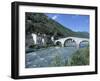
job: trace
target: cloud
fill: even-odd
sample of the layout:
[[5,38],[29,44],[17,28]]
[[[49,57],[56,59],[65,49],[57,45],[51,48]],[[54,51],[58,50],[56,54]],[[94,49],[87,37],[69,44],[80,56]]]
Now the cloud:
[[59,16],[55,15],[51,18],[54,20],[58,18],[58,17]]

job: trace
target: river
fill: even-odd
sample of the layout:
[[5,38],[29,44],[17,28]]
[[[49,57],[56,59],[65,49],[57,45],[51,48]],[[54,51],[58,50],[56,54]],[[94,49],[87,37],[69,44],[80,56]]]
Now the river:
[[27,53],[26,52],[25,59],[25,66],[26,68],[30,68],[45,67],[51,67],[49,66],[53,63],[51,62],[56,58],[54,57],[59,57],[61,61],[62,67],[64,65],[65,61],[69,58],[70,58],[71,55],[79,49],[72,47],[49,47],[51,48],[41,49],[38,51]]

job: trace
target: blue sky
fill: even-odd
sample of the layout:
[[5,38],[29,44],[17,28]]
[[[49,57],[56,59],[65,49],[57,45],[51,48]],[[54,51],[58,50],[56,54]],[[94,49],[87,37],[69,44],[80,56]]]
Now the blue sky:
[[46,15],[50,18],[51,18],[56,21],[63,25],[64,26],[74,31],[87,32],[89,32],[89,16],[88,15],[84,15],[72,14],[51,14],[47,13]]

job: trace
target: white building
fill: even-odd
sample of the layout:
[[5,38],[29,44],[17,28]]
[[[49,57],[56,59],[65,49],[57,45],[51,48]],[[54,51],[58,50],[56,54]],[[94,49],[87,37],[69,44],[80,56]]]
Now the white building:
[[37,44],[37,35],[33,33],[32,32],[32,37],[35,44]]

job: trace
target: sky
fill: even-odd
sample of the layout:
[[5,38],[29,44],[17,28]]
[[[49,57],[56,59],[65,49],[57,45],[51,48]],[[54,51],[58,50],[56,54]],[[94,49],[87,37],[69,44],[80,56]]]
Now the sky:
[[63,26],[68,28],[74,31],[79,32],[88,32],[89,34],[89,18],[90,20],[89,15],[85,15],[73,14],[52,14],[46,13],[46,15],[50,18],[51,18],[56,21],[63,25]]

